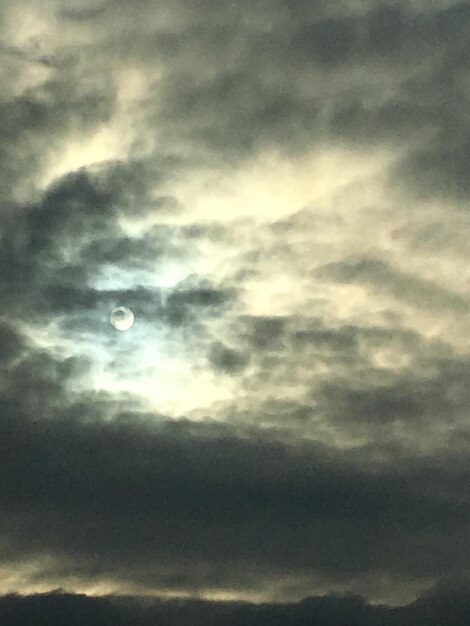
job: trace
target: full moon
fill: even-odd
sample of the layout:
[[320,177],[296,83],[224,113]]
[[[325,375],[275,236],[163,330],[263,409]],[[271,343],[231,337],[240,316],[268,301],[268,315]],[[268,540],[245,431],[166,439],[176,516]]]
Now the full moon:
[[130,309],[126,307],[121,306],[116,308],[111,312],[110,319],[111,324],[119,331],[124,331],[128,330],[133,326],[135,318],[133,313]]

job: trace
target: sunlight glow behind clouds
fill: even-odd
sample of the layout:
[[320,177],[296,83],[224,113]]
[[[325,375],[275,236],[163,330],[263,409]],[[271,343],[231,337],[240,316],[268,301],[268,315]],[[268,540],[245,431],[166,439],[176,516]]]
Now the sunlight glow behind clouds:
[[[162,288],[163,302],[167,291],[193,272],[222,280],[228,269],[236,269],[238,252],[244,244],[254,246],[265,236],[261,226],[264,222],[287,219],[306,206],[313,208],[311,214],[320,220],[321,228],[317,229],[315,221],[290,234],[291,239],[297,235],[298,262],[294,262],[296,249],[289,250],[283,263],[280,254],[267,252],[258,261],[259,275],[245,281],[242,299],[237,306],[237,314],[282,316],[300,314],[327,316],[337,320],[361,319],[365,323],[364,308],[368,304],[368,318],[375,319],[369,293],[359,286],[322,284],[319,280],[312,290],[311,270],[317,265],[334,259],[337,252],[364,247],[363,231],[377,232],[371,243],[380,244],[383,226],[380,222],[380,206],[386,206],[389,193],[385,184],[388,166],[394,160],[390,154],[356,155],[350,152],[329,150],[323,155],[317,155],[291,163],[272,156],[260,158],[256,166],[240,170],[230,179],[214,180],[214,190],[207,184],[183,182],[166,190],[175,192],[189,209],[172,221],[191,224],[196,220],[233,221],[233,245],[215,241],[194,251],[192,261],[157,264],[154,274],[147,270],[131,272],[109,264],[92,282],[96,289],[124,289],[139,284]],[[153,342],[134,327],[132,340],[126,342],[128,354],[117,357],[116,366],[110,368],[116,346],[99,348],[104,360],[98,367],[94,380],[95,387],[115,393],[134,393],[156,410],[176,415],[199,411],[215,402],[230,402],[237,394],[237,385],[227,380],[222,384],[216,375],[199,370],[191,357],[167,345],[168,337],[160,334],[157,327],[152,331],[147,320],[140,318],[146,333],[156,333]],[[300,380],[296,386],[277,387],[278,396],[294,399],[302,394],[303,384]],[[224,322],[220,320],[219,338],[224,336]],[[302,257],[302,242],[309,243]],[[90,342],[91,354],[98,354]],[[379,319],[382,305],[377,301]],[[83,336],[83,351],[88,340]],[[132,223],[123,226],[132,231]],[[137,226],[136,232],[148,230]],[[373,203],[373,213],[367,210]]]

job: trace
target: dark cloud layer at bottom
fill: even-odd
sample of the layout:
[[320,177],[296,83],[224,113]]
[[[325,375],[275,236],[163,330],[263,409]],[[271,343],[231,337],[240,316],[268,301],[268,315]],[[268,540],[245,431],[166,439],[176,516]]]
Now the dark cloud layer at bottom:
[[161,626],[345,626],[359,625],[364,626],[459,626],[470,623],[470,587],[467,581],[453,581],[451,585],[441,584],[421,596],[416,602],[404,607],[371,606],[360,597],[334,595],[307,598],[296,604],[264,604],[228,603],[197,601],[171,601],[145,600],[129,597],[94,597],[53,592],[48,594],[28,596],[7,595],[0,598],[0,619],[3,626],[50,625],[124,626],[148,626],[157,624]]

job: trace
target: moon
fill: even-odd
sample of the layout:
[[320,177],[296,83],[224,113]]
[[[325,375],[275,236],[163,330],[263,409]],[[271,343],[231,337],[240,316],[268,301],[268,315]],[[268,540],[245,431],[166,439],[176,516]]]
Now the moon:
[[110,322],[117,330],[122,331],[127,331],[132,327],[134,323],[135,317],[133,313],[128,307],[121,306],[114,309],[111,313],[110,318]]

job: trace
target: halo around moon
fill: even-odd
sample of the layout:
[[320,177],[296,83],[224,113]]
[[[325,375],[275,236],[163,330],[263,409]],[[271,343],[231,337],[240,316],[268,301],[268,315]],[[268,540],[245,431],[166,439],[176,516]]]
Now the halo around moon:
[[122,331],[127,331],[133,326],[135,319],[133,312],[129,308],[121,306],[114,309],[111,313],[110,318],[110,322],[117,330]]

